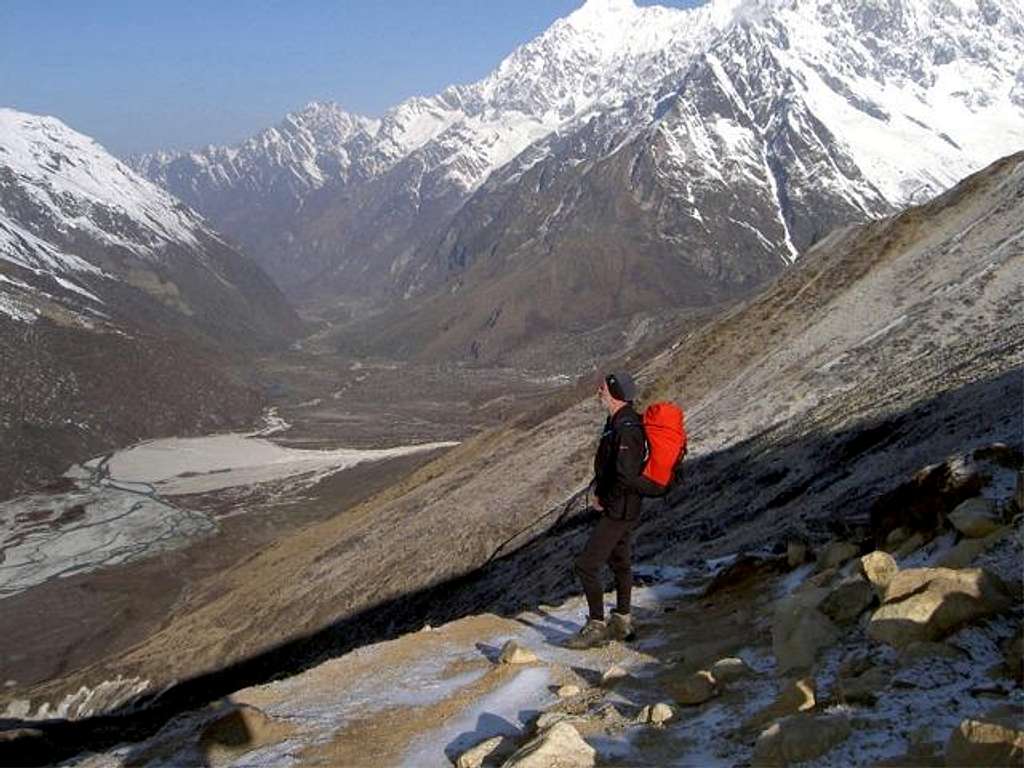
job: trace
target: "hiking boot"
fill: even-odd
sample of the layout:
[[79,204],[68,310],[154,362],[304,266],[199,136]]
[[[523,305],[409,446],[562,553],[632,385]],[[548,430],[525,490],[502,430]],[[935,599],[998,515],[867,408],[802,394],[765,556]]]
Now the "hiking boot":
[[630,614],[624,614],[613,612],[608,623],[608,636],[612,639],[620,641],[630,642],[636,640],[636,634],[633,627]]
[[593,619],[589,619],[580,631],[565,643],[565,647],[578,650],[587,649],[605,645],[608,641],[608,628],[604,621]]

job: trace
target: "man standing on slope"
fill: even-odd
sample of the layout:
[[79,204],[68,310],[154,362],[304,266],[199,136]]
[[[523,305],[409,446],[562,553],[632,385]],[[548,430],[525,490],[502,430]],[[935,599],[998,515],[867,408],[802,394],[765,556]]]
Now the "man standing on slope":
[[[630,615],[632,582],[631,551],[634,530],[641,513],[640,477],[644,467],[647,448],[642,420],[631,405],[637,392],[634,382],[628,373],[616,372],[605,376],[598,389],[598,398],[609,413],[595,458],[595,507],[600,513],[600,518],[583,551],[574,562],[574,570],[582,584],[589,607],[589,619],[580,632],[568,641],[567,647],[581,649],[603,645],[610,639],[631,639],[633,635]],[[617,606],[605,623],[601,569],[607,562],[615,577]]]

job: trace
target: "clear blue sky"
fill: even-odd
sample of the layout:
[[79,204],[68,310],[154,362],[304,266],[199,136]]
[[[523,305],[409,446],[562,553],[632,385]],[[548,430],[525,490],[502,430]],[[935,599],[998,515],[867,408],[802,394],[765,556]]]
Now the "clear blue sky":
[[[237,141],[273,124],[286,113],[314,100],[336,100],[350,111],[376,116],[408,96],[435,93],[448,84],[471,82],[487,74],[507,53],[583,3],[578,0],[201,0],[0,0],[0,106],[57,116],[118,154]],[[682,6],[699,4],[698,0],[663,0],[656,4]]]

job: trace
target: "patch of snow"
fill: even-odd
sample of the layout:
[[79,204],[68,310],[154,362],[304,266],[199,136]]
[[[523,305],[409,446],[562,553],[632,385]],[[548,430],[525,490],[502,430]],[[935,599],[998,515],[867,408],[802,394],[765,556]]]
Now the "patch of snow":
[[451,765],[445,755],[458,755],[490,737],[501,735],[522,735],[532,717],[558,698],[548,690],[552,679],[550,670],[542,667],[531,667],[520,672],[509,682],[475,701],[473,705],[463,710],[437,730],[424,735],[411,743],[401,761],[401,765],[416,768],[433,765],[442,766]]
[[146,442],[115,453],[108,464],[112,477],[119,481],[151,484],[164,496],[206,492],[240,486],[248,486],[302,475],[304,484],[311,485],[332,474],[368,461],[378,461],[451,447],[458,444],[453,442],[441,442],[377,450],[343,449],[322,451],[285,448],[265,439],[243,434],[227,434],[196,438],[171,438]]

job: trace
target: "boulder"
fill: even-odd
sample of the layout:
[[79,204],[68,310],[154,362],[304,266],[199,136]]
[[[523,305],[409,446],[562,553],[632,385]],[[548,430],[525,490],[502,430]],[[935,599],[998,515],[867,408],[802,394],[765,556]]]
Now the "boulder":
[[851,576],[838,583],[820,605],[821,612],[838,625],[844,625],[852,623],[876,601],[876,593],[873,585],[861,576]]
[[809,588],[795,592],[777,602],[774,613],[772,628],[773,652],[776,658],[778,670],[784,672],[795,669],[810,668],[819,650],[836,642],[840,636],[840,630],[817,608],[829,594],[827,589]]
[[761,733],[756,742],[753,758],[754,765],[784,766],[817,758],[826,754],[850,735],[851,729],[849,722],[844,716],[797,714],[772,724]]
[[485,765],[499,765],[510,757],[515,751],[515,742],[511,737],[499,735],[488,739],[459,756],[455,764],[457,768],[481,768]]
[[995,532],[1002,524],[995,502],[981,497],[976,497],[967,500],[958,505],[949,516],[949,521],[960,533],[969,538],[983,538]]
[[512,665],[525,664],[537,662],[538,658],[534,652],[522,646],[515,640],[508,640],[502,648],[499,658],[499,663]]
[[904,663],[912,663],[925,658],[939,658],[958,659],[964,657],[964,652],[944,642],[922,641],[914,641],[905,646],[900,653],[899,660]]
[[645,724],[661,725],[673,718],[675,713],[671,705],[662,702],[654,705],[645,705],[638,714],[635,720],[636,723]]
[[1014,766],[1018,768],[1024,763],[1024,733],[1021,729],[1019,719],[1004,716],[965,719],[954,729],[947,742],[945,756],[946,766]]
[[697,705],[706,702],[719,692],[714,678],[706,669],[697,672],[677,677],[668,681],[665,687],[678,703],[685,705]]
[[794,592],[804,592],[829,587],[838,575],[839,571],[837,568],[831,568],[816,574],[807,578],[795,588]]
[[919,568],[899,571],[890,583],[883,605],[874,612],[868,627],[868,634],[872,639],[901,648],[915,641],[940,639],[966,623],[1006,610],[1013,602],[1007,586],[997,577],[982,569],[959,570],[940,568]]
[[614,685],[628,677],[628,672],[620,666],[616,665],[613,665],[601,675],[601,685],[606,687]]
[[969,567],[977,557],[1004,538],[1009,532],[1008,528],[1001,526],[987,536],[980,538],[965,538],[959,542],[939,559],[937,566],[946,568],[960,569]]
[[816,683],[813,677],[805,677],[785,682],[780,689],[775,699],[771,704],[755,713],[740,727],[744,733],[758,733],[773,721],[801,712],[812,710],[816,704]]
[[919,532],[914,532],[893,551],[894,557],[898,560],[908,557],[922,547],[926,542],[924,535]]
[[860,558],[859,564],[861,573],[873,587],[880,599],[884,598],[885,591],[894,576],[899,570],[895,559],[888,553],[876,550]]
[[504,764],[503,768],[591,768],[595,765],[596,751],[584,741],[577,730],[570,723],[562,721],[551,726],[512,755]]
[[911,537],[912,531],[905,527],[897,527],[890,531],[886,537],[885,542],[886,549],[891,552],[896,550],[906,541]]
[[567,722],[571,724],[581,724],[586,722],[586,719],[579,715],[572,714],[564,711],[552,711],[542,713],[537,719],[534,724],[537,733],[544,731],[561,722]]
[[558,697],[563,699],[577,696],[581,694],[581,689],[578,685],[570,684],[559,687],[556,693]]
[[843,703],[870,705],[875,704],[881,694],[888,687],[892,676],[890,672],[881,668],[873,667],[852,678],[841,679],[837,682],[836,699]]
[[[199,736],[199,746],[206,757],[215,762],[225,761],[267,744],[282,741],[294,732],[295,727],[287,723],[273,719],[258,708],[243,704],[239,705],[231,704],[204,725]],[[220,708],[219,704],[214,706],[215,710]]]
[[819,554],[817,560],[816,570],[820,572],[833,568],[837,568],[857,555],[859,551],[858,547],[852,543],[840,541],[836,541],[828,544]]
[[674,711],[670,705],[660,701],[651,708],[649,718],[649,722],[656,725],[660,725],[670,720],[674,717]]
[[710,672],[715,681],[721,684],[727,684],[753,675],[754,671],[749,667],[743,659],[734,657],[720,659],[711,666]]
[[845,678],[850,678],[858,676],[870,669],[874,666],[870,656],[864,649],[858,649],[846,655],[841,662],[837,671],[839,676]]

